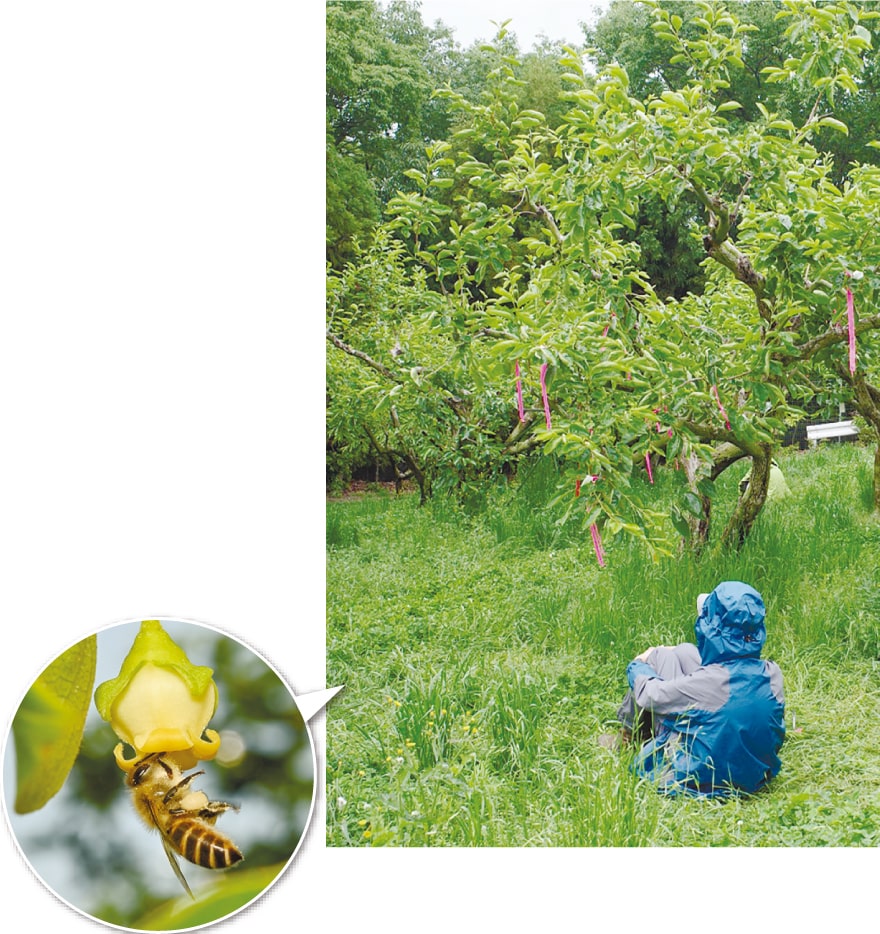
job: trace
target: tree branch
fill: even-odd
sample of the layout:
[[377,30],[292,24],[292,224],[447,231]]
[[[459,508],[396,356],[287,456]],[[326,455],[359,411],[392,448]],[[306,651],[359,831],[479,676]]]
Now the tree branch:
[[514,428],[503,443],[503,449],[505,453],[512,454],[523,453],[535,446],[540,442],[532,435],[520,441],[520,439],[523,433],[531,424],[534,418],[533,413],[527,412],[523,421],[518,420]]
[[713,453],[713,461],[710,473],[710,478],[714,481],[719,476],[728,468],[741,459],[749,455],[737,445],[729,443],[724,443],[717,448]]
[[[733,273],[735,278],[749,287],[754,294],[759,314],[769,325],[772,321],[771,306],[765,295],[766,279],[755,270],[748,256],[738,249],[729,239],[732,216],[727,204],[717,195],[710,195],[703,185],[687,173],[684,166],[678,166],[679,174],[688,182],[700,202],[708,212],[708,234],[704,237],[703,244],[707,254]],[[745,190],[752,178],[748,177],[741,191],[733,216],[738,212]]]
[[345,353],[360,360],[370,367],[396,384],[402,384],[404,380],[394,374],[386,367],[382,364],[374,360],[367,354],[345,343],[342,339],[335,335],[329,329],[325,332],[328,340]]
[[[805,360],[810,358],[821,349],[848,340],[848,330],[842,326],[832,325],[828,330],[796,347],[799,359]],[[855,327],[855,335],[880,328],[880,313],[860,318]]]
[[764,448],[765,442],[745,440],[739,437],[732,431],[691,421],[686,419],[681,425],[702,441],[712,441],[719,442],[721,446],[718,450],[728,461],[728,466],[735,461],[738,457],[733,456],[733,448],[740,450],[744,456],[760,456]]
[[536,436],[532,435],[524,439],[519,443],[511,445],[506,445],[503,449],[504,453],[508,455],[518,455],[529,451],[540,445],[540,441]]
[[483,336],[497,339],[516,340],[517,336],[510,332],[488,327],[484,327],[477,332],[477,336]]
[[543,218],[545,222],[550,229],[558,245],[563,245],[566,239],[559,229],[552,215],[545,205],[539,203],[533,206],[536,213]]

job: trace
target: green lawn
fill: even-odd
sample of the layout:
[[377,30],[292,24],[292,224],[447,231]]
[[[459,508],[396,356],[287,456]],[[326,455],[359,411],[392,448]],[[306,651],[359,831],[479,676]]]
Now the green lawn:
[[[598,568],[589,533],[571,526],[560,529],[542,506],[555,495],[553,462],[541,462],[519,481],[471,501],[467,509],[444,499],[419,509],[416,496],[379,493],[327,504],[327,684],[346,684],[327,712],[327,839],[329,845],[488,846],[879,845],[880,835],[880,520],[869,512],[872,451],[853,445],[830,445],[806,452],[783,450],[778,459],[793,495],[782,503],[768,505],[740,553],[681,556],[655,563],[626,536],[605,543],[607,568]],[[762,592],[768,609],[766,656],[778,661],[785,675],[787,739],[782,751],[783,769],[767,790],[754,798],[725,802],[664,798],[630,772],[630,754],[599,748],[596,737],[610,725],[625,687],[624,668],[635,654],[650,645],[693,640],[694,598],[724,579],[742,579]],[[742,464],[718,480],[717,533],[732,509]],[[651,496],[668,503],[681,479],[671,471],[656,470]]]

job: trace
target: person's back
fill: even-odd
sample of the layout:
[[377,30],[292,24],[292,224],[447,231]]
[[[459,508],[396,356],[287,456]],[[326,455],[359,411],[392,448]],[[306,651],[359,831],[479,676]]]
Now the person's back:
[[627,670],[637,706],[652,711],[657,725],[656,736],[642,747],[636,759],[636,769],[669,793],[682,792],[721,797],[737,790],[752,794],[778,773],[781,764],[778,753],[785,736],[782,674],[777,664],[759,658],[765,637],[763,600],[754,589],[737,581],[720,584],[703,604],[695,625],[701,666],[681,677],[664,681],[648,663],[635,660]]

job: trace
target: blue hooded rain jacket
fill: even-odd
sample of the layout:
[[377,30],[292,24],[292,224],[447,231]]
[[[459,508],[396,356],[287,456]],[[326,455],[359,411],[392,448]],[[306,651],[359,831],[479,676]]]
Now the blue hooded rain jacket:
[[755,793],[777,774],[781,766],[778,753],[785,737],[783,679],[777,664],[759,658],[765,641],[765,608],[760,593],[742,582],[730,581],[720,584],[706,599],[694,625],[701,666],[687,675],[664,681],[650,665],[637,660],[628,665],[627,676],[637,707],[652,711],[659,728],[638,754],[635,765],[638,773],[658,783],[660,790],[671,794],[682,793],[720,797],[736,792]]

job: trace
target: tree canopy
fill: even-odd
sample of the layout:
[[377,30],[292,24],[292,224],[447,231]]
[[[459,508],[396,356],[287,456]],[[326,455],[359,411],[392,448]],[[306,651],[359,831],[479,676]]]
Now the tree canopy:
[[[880,279],[874,229],[879,171],[873,163],[847,161],[826,140],[849,137],[845,117],[859,112],[870,127],[874,13],[867,4],[782,3],[769,18],[766,4],[616,2],[588,38],[603,45],[598,51],[558,50],[560,93],[543,112],[522,95],[527,65],[502,31],[481,55],[487,67],[478,98],[448,84],[433,93],[447,113],[449,134],[424,146],[424,162],[402,171],[408,182],[384,203],[384,221],[353,260],[328,278],[328,430],[333,452],[367,449],[417,480],[424,499],[438,486],[459,487],[513,468],[518,459],[536,450],[560,458],[559,521],[576,518],[596,536],[624,531],[642,537],[659,554],[674,548],[674,534],[686,534],[699,546],[709,536],[713,480],[739,458],[751,458],[752,479],[721,537],[736,544],[748,533],[765,500],[772,448],[815,399],[848,401],[875,430],[880,428],[875,301]],[[681,497],[671,516],[659,514],[635,477],[654,463],[682,469]],[[880,455],[874,497],[880,509]],[[857,149],[874,152],[863,138]]]

